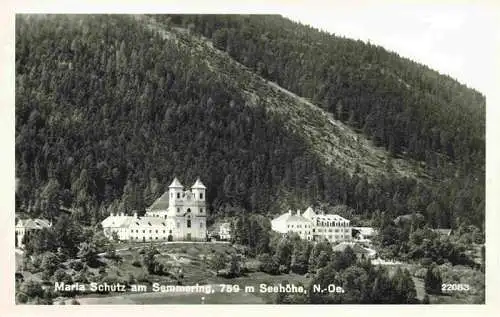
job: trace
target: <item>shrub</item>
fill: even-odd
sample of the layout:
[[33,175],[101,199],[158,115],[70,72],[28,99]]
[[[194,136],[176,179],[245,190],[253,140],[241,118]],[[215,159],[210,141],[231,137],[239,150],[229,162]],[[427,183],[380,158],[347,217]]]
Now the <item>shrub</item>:
[[274,275],[278,275],[280,273],[279,268],[280,268],[278,262],[276,258],[271,256],[268,254],[261,254],[258,259],[261,262],[260,267],[260,271],[270,274]]
[[129,273],[128,276],[128,281],[127,279],[128,284],[132,284],[136,283],[136,280],[133,274],[131,273]]
[[279,265],[279,273],[285,273],[285,274],[289,273],[289,268],[287,266],[283,265]]
[[75,274],[72,281],[82,283],[87,283],[89,282],[87,277],[87,273],[83,272],[78,272],[80,273]]
[[29,298],[28,297],[25,293],[21,292],[18,292],[16,295],[16,303],[23,304],[27,302]]
[[54,274],[53,279],[57,282],[63,282],[66,284],[70,284],[73,282],[72,278],[66,271],[62,269],[58,269]]
[[134,260],[132,263],[133,266],[137,267],[141,267],[142,265],[142,263],[138,260]]
[[149,282],[149,275],[143,272],[142,272],[137,275],[136,280],[139,282]]
[[441,274],[438,268],[434,265],[430,267],[427,270],[424,281],[425,281],[425,289],[428,294],[441,294],[441,287],[442,281]]
[[73,261],[69,263],[69,267],[74,270],[77,271],[81,271],[83,269],[84,265],[81,261]]
[[33,304],[38,305],[52,305],[53,303],[52,299],[48,298],[49,299],[45,298],[35,297],[34,301],[33,299]]
[[24,293],[29,297],[33,298],[39,296],[37,297],[42,297],[44,294],[43,288],[42,288],[41,284],[37,282],[32,280],[28,280],[22,284],[20,290]]
[[42,264],[42,257],[39,255],[34,255],[31,260],[32,270],[34,272],[38,271],[40,268]]

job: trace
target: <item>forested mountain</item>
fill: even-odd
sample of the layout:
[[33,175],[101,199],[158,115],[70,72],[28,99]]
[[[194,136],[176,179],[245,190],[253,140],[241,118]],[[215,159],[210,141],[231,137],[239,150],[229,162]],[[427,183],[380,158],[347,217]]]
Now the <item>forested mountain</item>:
[[208,188],[208,197],[214,215],[241,213],[273,214],[291,207],[303,209],[307,204],[348,205],[361,217],[369,218],[382,215],[386,218],[413,212],[422,212],[430,226],[453,227],[472,224],[482,229],[484,225],[484,199],[485,101],[483,96],[449,78],[375,46],[333,36],[276,16],[222,16],[25,15],[16,17],[16,176],[19,182],[16,198],[16,211],[57,219],[60,205],[74,208],[73,217],[85,223],[95,223],[112,211],[141,211],[164,191],[175,174],[186,185],[191,185],[198,175]]

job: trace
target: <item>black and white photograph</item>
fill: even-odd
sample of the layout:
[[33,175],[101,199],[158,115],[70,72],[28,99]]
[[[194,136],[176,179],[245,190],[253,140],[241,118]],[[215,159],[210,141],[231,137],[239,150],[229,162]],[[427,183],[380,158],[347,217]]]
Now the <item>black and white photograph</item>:
[[469,5],[413,5],[328,8],[330,12],[293,10],[285,5],[271,12],[201,13],[186,12],[96,13],[15,12],[13,89],[15,93],[15,210],[3,210],[12,216],[15,271],[15,305],[188,305],[241,304],[274,305],[394,304],[401,305],[451,304],[485,305],[486,270],[486,81],[480,76],[488,51],[477,52],[485,40],[475,35],[487,7]]

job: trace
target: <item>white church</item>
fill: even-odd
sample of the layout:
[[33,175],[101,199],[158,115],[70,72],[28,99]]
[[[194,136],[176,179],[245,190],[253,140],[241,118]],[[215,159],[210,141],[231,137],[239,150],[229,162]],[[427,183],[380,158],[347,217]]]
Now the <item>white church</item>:
[[352,240],[352,229],[350,225],[350,221],[338,215],[319,213],[315,213],[313,209],[309,206],[302,214],[299,209],[295,213],[291,210],[275,218],[271,222],[272,230],[284,234],[292,232],[297,233],[302,239],[314,241],[319,241],[326,240],[330,242],[335,242],[348,241]]
[[199,178],[190,188],[186,190],[176,177],[174,178],[167,191],[153,203],[150,207],[146,208],[146,214],[142,217],[138,217],[136,213],[132,216],[125,215],[122,213],[115,215],[111,215],[104,219],[101,224],[105,235],[110,239],[115,235],[122,241],[152,242],[153,241],[206,241],[207,237],[206,220],[207,216],[206,201],[206,188]]

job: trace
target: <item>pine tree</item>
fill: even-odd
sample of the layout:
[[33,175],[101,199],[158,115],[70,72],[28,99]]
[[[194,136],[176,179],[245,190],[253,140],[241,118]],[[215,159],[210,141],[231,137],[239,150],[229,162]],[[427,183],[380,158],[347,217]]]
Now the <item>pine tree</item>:
[[441,289],[442,282],[441,273],[440,275],[439,268],[434,264],[427,269],[427,272],[424,281],[425,289],[428,294],[441,294],[442,288]]

